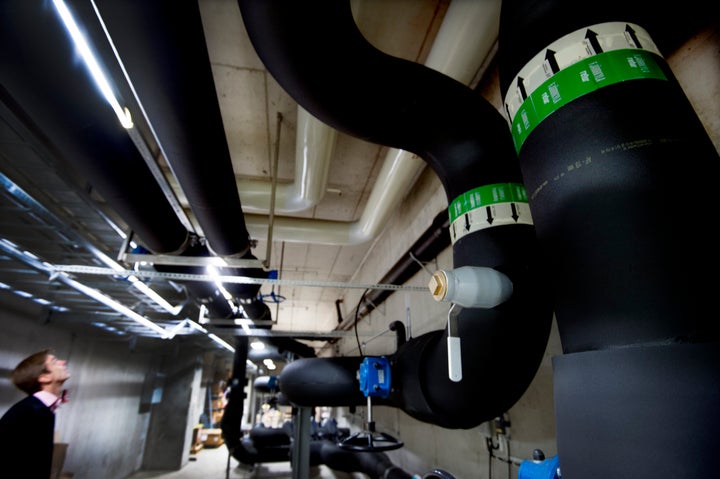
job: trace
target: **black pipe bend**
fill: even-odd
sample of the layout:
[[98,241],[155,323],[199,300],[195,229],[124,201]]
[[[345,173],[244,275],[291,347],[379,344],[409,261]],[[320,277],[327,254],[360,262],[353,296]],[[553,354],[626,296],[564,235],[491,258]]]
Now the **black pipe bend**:
[[[428,162],[444,186],[449,202],[474,188],[501,183],[523,183],[506,122],[495,108],[468,87],[428,67],[387,55],[373,47],[357,29],[348,1],[322,0],[299,2],[239,0],[243,21],[261,60],[280,85],[304,108],[330,126],[362,139],[414,152]],[[407,342],[392,356],[392,371],[397,383],[389,401],[417,418],[449,428],[471,428],[507,410],[525,391],[540,364],[550,330],[551,310],[535,265],[535,237],[532,225],[512,224],[479,230],[454,242],[454,266],[484,266],[496,268],[510,277],[515,293],[509,301],[493,310],[465,309],[459,317],[466,380],[454,383],[447,378],[446,331],[439,331]],[[281,376],[281,388],[291,402],[300,400],[319,405],[350,405],[362,400],[354,379],[359,357],[342,364],[334,360],[310,360],[316,369],[285,368]],[[339,383],[331,385],[329,372],[337,374]],[[485,393],[487,383],[495,386],[492,396]],[[329,389],[320,392],[319,382]],[[353,366],[352,371],[343,371],[344,366]]]

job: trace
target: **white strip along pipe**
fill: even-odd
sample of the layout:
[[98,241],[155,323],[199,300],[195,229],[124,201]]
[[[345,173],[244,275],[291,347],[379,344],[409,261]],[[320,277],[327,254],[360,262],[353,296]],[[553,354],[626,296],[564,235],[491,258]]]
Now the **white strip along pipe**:
[[[361,244],[377,236],[427,164],[414,154],[398,149],[390,149],[360,219],[353,222],[343,222],[302,218],[274,217],[273,239],[278,241],[341,245]],[[465,84],[469,84],[490,53],[497,39],[501,4],[501,0],[453,0],[447,11],[425,65]],[[268,216],[245,214],[247,229],[254,238],[268,237]]]

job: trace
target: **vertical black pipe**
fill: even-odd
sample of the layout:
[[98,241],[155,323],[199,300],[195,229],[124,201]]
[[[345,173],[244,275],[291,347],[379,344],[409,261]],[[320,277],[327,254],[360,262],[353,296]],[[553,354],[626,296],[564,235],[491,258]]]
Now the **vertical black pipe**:
[[[554,88],[559,97],[571,93],[571,87],[585,88],[579,79],[568,82],[561,76],[572,68],[554,63],[568,34],[582,33],[576,50],[588,56],[578,62],[599,86],[560,106],[536,124],[525,140],[515,141],[547,273],[553,287],[556,316],[565,355],[554,359],[558,447],[563,476],[585,478],[624,477],[640,478],[712,476],[715,468],[716,431],[719,425],[720,369],[717,320],[708,312],[714,308],[713,283],[701,279],[719,266],[714,236],[707,234],[709,210],[714,209],[720,158],[666,62],[646,36],[637,36],[642,28],[651,36],[663,34],[656,4],[612,1],[592,4],[563,1],[545,2],[510,0],[503,2],[500,36],[502,89],[506,106],[522,94],[533,100],[533,92],[526,90],[522,70],[540,52],[549,78],[537,91]],[[610,54],[632,66],[636,60],[657,74],[608,81]],[[608,45],[594,36],[606,22],[618,22],[615,39],[628,45],[609,54]],[[526,100],[522,105],[526,112],[541,111]],[[671,30],[676,26],[666,19],[665,27]]]
[[241,427],[245,395],[244,390],[247,381],[246,378],[247,362],[249,347],[249,341],[247,336],[236,336],[235,341],[235,350],[230,385],[231,389],[221,422],[222,435],[229,450],[232,454],[233,450],[239,447],[243,436]]

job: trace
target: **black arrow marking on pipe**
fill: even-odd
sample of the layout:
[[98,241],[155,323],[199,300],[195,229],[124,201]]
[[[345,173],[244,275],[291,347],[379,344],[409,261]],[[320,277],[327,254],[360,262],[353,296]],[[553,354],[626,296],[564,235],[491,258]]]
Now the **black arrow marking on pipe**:
[[546,51],[546,55],[545,59],[548,63],[550,67],[553,74],[557,73],[560,69],[555,58],[555,56],[556,52],[552,50],[549,49]]
[[509,111],[509,107],[507,103],[507,102],[504,104],[507,116],[508,119],[512,120],[511,115]]
[[487,222],[490,224],[494,223],[493,222],[493,218],[491,208],[492,207],[488,206],[486,208]]
[[453,233],[453,237],[457,237],[456,226],[456,225],[453,221],[452,225]]
[[626,25],[626,31],[634,43],[637,48],[643,48],[637,36],[635,31],[630,25]]
[[601,47],[597,38],[597,33],[589,29],[588,29],[585,37],[589,42],[595,54],[603,53],[602,47]]
[[470,223],[469,214],[466,213],[465,216],[465,227],[466,231],[470,231]]
[[521,95],[523,101],[527,98],[527,94],[524,85],[524,80],[522,77],[518,77],[517,85]]
[[515,222],[517,222],[519,218],[519,214],[517,210],[516,205],[515,203],[511,203],[512,217]]

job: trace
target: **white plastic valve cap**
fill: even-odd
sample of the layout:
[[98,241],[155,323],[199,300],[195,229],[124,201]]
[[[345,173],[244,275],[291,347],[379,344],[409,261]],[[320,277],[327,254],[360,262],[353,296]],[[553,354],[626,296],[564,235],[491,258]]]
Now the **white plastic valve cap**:
[[430,281],[429,286],[434,298],[438,301],[451,302],[460,306],[470,308],[491,308],[503,303],[512,295],[513,287],[512,283],[506,275],[492,268],[484,267],[466,266],[452,270],[440,270],[434,273]]

